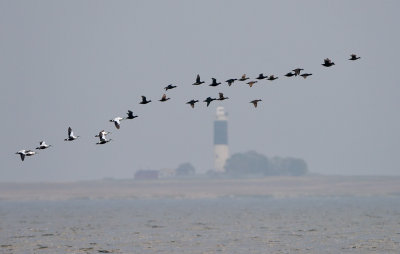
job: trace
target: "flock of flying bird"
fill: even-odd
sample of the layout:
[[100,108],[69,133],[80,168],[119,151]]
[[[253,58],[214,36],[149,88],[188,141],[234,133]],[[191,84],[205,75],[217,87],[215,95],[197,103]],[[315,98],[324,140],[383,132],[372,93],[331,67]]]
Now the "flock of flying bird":
[[[127,117],[123,118],[119,116],[108,121],[113,122],[116,128],[120,130],[121,120],[132,119],[139,117],[133,114],[132,110],[128,110]],[[284,75],[287,77],[300,76],[305,79],[313,74],[309,73],[301,73],[304,69],[300,68],[296,68]],[[251,80],[246,83],[251,87],[260,80],[266,79],[272,81],[279,78],[273,75],[265,76],[262,73],[254,79],[258,80]],[[99,141],[95,144],[105,144],[113,140],[111,139],[107,139],[107,135],[112,133],[108,131],[102,130],[95,137],[99,137]],[[33,150],[27,150],[23,149],[15,153],[20,155],[21,160],[24,162],[25,156],[32,156],[38,153]],[[225,100],[230,98],[224,97],[223,93],[219,93],[219,98],[214,98],[208,97],[202,102],[206,102],[207,108],[213,100]],[[241,81],[241,82],[251,79],[244,74],[239,79],[233,78],[224,81],[230,86],[236,81]],[[73,141],[80,137],[79,136],[75,136],[73,132],[71,126],[68,129],[68,138],[64,139],[64,141]],[[329,59],[330,58],[326,58],[322,64],[324,66],[328,68],[336,64]],[[36,149],[43,150],[52,146],[47,144],[46,145],[45,141],[41,141],[39,145]],[[203,81],[201,81],[200,75],[197,75],[195,83],[191,84],[196,86],[206,83]],[[212,83],[208,85],[214,87],[222,84],[212,77]],[[200,102],[193,99],[185,103],[188,104],[194,109],[195,103]],[[147,104],[151,102],[151,100],[147,100],[146,96],[142,96],[142,101],[138,104]],[[349,60],[353,61],[360,59],[357,55],[351,53]],[[261,100],[262,99],[256,99],[249,102],[254,105],[255,109]],[[167,91],[176,88],[177,86],[171,84],[163,88]],[[164,102],[170,99],[164,93],[162,97],[159,101]]]

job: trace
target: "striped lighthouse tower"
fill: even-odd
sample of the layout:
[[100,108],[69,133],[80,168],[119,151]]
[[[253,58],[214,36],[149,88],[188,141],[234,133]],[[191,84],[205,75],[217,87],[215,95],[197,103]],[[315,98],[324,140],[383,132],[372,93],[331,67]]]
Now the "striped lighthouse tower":
[[216,119],[214,122],[214,169],[218,172],[224,172],[225,163],[229,156],[228,140],[227,119],[227,115],[224,111],[224,107],[217,107],[216,112]]

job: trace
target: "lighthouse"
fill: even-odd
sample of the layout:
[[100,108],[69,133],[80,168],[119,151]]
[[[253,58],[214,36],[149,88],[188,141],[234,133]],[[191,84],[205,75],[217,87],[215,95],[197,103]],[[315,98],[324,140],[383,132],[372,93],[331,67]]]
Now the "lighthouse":
[[228,140],[227,119],[227,115],[225,112],[223,107],[217,107],[216,112],[216,119],[214,122],[214,168],[216,172],[224,172],[225,163],[229,156]]

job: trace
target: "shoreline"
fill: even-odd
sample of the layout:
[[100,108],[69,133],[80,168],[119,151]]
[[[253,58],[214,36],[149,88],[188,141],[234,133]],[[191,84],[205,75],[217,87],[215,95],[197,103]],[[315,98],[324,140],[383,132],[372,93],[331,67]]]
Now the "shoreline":
[[238,179],[230,178],[213,179],[209,178],[172,179],[145,180],[147,181],[129,179],[113,180],[109,179],[105,180],[71,182],[17,183],[0,183],[0,201],[10,200],[60,200],[83,199],[197,199],[231,197],[263,197],[280,198],[313,197],[356,196],[364,197],[373,196],[400,196],[400,176],[302,176],[298,177],[280,176],[272,177]]

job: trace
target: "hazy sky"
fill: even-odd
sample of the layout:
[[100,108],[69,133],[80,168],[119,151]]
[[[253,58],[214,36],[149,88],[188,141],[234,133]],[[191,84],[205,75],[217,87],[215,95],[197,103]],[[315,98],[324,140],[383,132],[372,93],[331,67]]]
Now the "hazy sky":
[[[199,173],[213,168],[213,123],[216,106],[223,105],[229,113],[229,140],[231,153],[253,150],[271,156],[291,156],[306,159],[311,172],[326,174],[355,174],[400,175],[400,169],[400,81],[398,67],[400,36],[398,30],[400,1],[96,1],[0,1],[0,67],[2,138],[0,165],[0,181],[68,181],[108,177],[131,178],[136,170],[174,168],[184,162],[191,162]],[[277,81],[261,81],[250,88],[244,83],[235,83],[231,88],[224,84],[218,87],[192,86],[197,73],[209,84],[212,76],[221,81],[245,74],[253,78],[260,73],[279,75]],[[34,149],[42,139],[55,146],[21,162],[16,152],[21,149]],[[219,103],[213,102],[208,109],[202,101],[193,109],[184,103],[191,99],[203,100],[208,96],[216,97],[220,91],[231,99]],[[118,131],[108,120],[125,114],[129,108],[140,118],[124,122]],[[282,75],[299,66],[314,75],[307,79],[287,78]],[[111,131],[113,142],[99,147],[95,136],[102,128]],[[168,91],[169,101],[163,104],[159,102],[165,86],[171,83],[178,85],[177,89]],[[68,125],[81,137],[73,142],[65,142]],[[320,65],[327,56],[337,64],[329,69]],[[257,98],[264,99],[256,110],[248,101]],[[147,105],[139,105],[141,94],[154,101]],[[363,57],[358,61],[352,62],[347,60],[352,52]]]

